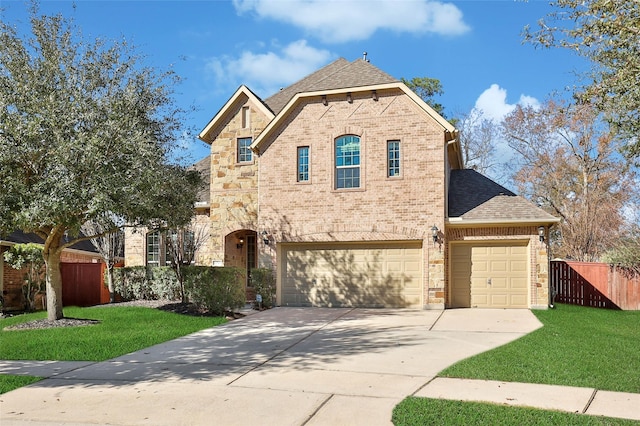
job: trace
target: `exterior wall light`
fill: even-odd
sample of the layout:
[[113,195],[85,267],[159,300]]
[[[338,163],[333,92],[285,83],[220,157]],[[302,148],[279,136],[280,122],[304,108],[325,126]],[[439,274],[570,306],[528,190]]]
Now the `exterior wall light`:
[[237,249],[242,249],[244,243],[244,239],[242,238],[240,238],[237,243],[236,245]]
[[544,242],[545,240],[546,228],[543,226],[539,226],[538,229],[538,234],[540,242]]
[[265,245],[269,245],[270,243],[269,235],[267,231],[265,230],[264,229],[261,233],[262,238]]
[[352,96],[351,92],[348,92],[347,95],[347,99],[348,103],[352,103],[353,102],[352,97]]
[[[328,104],[327,97],[326,95],[322,95],[322,102],[324,106],[327,106]],[[266,232],[265,230],[264,232]]]
[[434,246],[438,241],[439,239],[439,230],[435,224],[434,224],[432,228],[431,229]]

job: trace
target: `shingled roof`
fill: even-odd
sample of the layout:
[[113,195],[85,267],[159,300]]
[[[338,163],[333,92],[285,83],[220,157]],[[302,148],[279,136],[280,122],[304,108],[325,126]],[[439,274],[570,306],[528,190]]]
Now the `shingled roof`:
[[474,170],[473,169],[451,170],[449,190],[448,215],[450,219],[455,218],[465,222],[523,222],[553,223],[559,220],[524,198],[516,194]]
[[[17,244],[30,243],[43,244],[44,240],[36,234],[32,233],[25,233],[19,230],[17,230],[5,236],[1,236],[0,241],[4,241]],[[69,248],[73,249],[88,252],[95,254],[99,253],[98,252],[94,245],[88,240],[83,240],[74,244]]]
[[398,82],[399,80],[389,75],[363,59],[358,59],[350,62],[343,58],[340,58],[293,84],[281,90],[264,101],[276,116],[284,107],[290,99],[298,93],[366,86]]

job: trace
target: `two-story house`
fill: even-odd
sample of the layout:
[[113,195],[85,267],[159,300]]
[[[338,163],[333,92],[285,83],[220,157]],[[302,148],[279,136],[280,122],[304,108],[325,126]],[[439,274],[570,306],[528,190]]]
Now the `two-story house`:
[[[337,60],[263,101],[244,85],[240,87],[201,132],[200,138],[211,146],[211,155],[207,158],[210,188],[207,202],[211,237],[201,263],[251,268],[258,266],[273,268],[277,278],[277,304],[284,306],[441,307],[547,307],[549,291],[546,234],[557,219],[473,170],[464,170],[457,130],[400,81],[364,60]],[[139,233],[136,241],[127,242],[131,255],[125,254],[127,264],[140,264],[150,243]]]

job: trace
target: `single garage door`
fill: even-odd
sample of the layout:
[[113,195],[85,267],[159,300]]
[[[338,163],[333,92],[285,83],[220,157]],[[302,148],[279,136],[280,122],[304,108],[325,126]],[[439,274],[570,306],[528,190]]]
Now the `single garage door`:
[[492,243],[452,244],[451,249],[451,307],[508,308],[528,308],[528,248],[526,242],[519,242],[509,243]]
[[337,307],[345,306],[362,307],[421,307],[422,279],[422,251],[421,242],[385,243],[319,244],[294,244],[282,246],[280,269],[281,304],[287,306],[314,306]]

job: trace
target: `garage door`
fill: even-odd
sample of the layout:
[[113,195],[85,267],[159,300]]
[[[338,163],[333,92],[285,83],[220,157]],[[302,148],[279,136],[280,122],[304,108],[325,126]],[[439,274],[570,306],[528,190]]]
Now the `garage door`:
[[422,279],[422,253],[421,242],[408,242],[406,243],[328,244],[305,244],[283,245],[281,253],[280,276],[281,304],[287,306],[319,306],[338,307],[343,306],[366,307],[421,307]]
[[451,307],[510,308],[528,308],[528,249],[526,243],[511,243],[507,244],[501,243],[463,244],[453,244],[451,251]]

